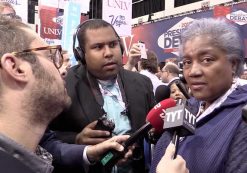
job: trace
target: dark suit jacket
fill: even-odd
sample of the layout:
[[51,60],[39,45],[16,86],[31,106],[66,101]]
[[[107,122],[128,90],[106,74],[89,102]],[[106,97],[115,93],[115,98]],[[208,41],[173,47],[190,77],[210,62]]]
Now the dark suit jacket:
[[84,170],[83,153],[85,146],[83,145],[70,144],[64,143],[59,140],[56,138],[56,134],[52,131],[47,129],[39,144],[41,146],[51,153],[53,157],[53,165],[64,165],[64,167],[72,167],[78,170]]
[[[86,70],[85,66],[77,65],[70,69],[66,78],[66,84],[68,93],[72,100],[72,104],[70,108],[57,117],[52,123],[50,127],[57,132],[57,136],[62,140],[69,143],[75,143],[75,138],[78,133],[87,125],[93,121],[97,120],[102,115],[102,111],[100,105],[96,101],[89,84],[86,74]],[[139,128],[145,123],[145,119],[147,114],[151,108],[155,105],[154,96],[152,89],[152,84],[149,78],[138,73],[125,70],[121,68],[119,75],[122,81],[125,94],[128,105],[129,114],[129,118],[131,123],[132,131],[135,131]]]
[[0,168],[1,172],[6,173],[35,173],[32,170],[19,160],[14,157],[6,152],[5,152],[1,150],[0,151]]

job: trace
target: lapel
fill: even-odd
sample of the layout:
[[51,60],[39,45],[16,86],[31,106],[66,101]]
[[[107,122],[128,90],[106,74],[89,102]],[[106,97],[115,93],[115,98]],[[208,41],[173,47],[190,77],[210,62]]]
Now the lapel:
[[132,130],[139,128],[140,124],[137,117],[135,117],[136,111],[136,110],[135,106],[139,105],[136,102],[138,95],[138,90],[136,86],[135,87],[136,81],[136,79],[131,77],[124,69],[121,69],[119,74],[122,81],[123,86],[123,90],[124,90],[128,106],[128,110],[129,112],[128,116],[130,120],[131,124]]
[[85,117],[86,118],[91,122],[97,119],[102,115],[103,115],[103,112],[99,104],[97,104],[91,89],[87,78],[86,71],[85,67],[83,68],[79,68],[76,74],[77,80],[77,82],[75,86],[75,90],[77,94],[78,98],[79,105],[80,105]]

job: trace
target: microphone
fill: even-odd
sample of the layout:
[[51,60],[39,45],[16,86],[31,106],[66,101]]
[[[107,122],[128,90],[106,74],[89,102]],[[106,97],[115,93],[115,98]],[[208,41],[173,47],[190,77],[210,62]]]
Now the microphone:
[[155,130],[159,132],[163,130],[163,116],[165,115],[166,109],[171,107],[176,106],[176,102],[172,99],[171,98],[164,100],[155,105],[149,112],[146,119],[147,121],[148,122],[135,132],[122,144],[125,150],[124,152],[119,152],[115,150],[111,150],[105,153],[101,159],[100,158],[100,163],[106,168],[112,168],[116,163],[124,154],[128,147],[135,143],[135,142],[146,134],[151,128],[155,128]]
[[172,141],[175,145],[176,148],[174,156],[174,160],[176,158],[179,142],[179,137],[182,137],[192,135],[194,134],[196,126],[196,116],[192,113],[190,111],[188,105],[187,107],[186,101],[184,101],[181,99],[179,99],[177,105],[177,106],[170,108],[167,109],[165,113],[166,114],[164,117],[164,129],[173,132],[173,136]]
[[185,86],[180,80],[176,80],[174,81],[177,86],[182,93],[185,97],[187,99],[191,98],[190,97],[190,95],[189,95]]
[[155,98],[156,102],[159,102],[170,97],[170,87],[169,87],[165,85],[161,85],[157,87],[155,91]]
[[243,120],[247,123],[247,103],[242,109],[242,116]]

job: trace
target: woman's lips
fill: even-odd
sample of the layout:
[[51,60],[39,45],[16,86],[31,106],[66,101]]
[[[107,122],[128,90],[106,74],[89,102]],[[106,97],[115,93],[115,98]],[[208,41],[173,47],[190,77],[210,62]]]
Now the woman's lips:
[[204,83],[192,83],[190,87],[191,89],[195,90],[199,90],[203,88],[203,86],[204,88],[206,84]]

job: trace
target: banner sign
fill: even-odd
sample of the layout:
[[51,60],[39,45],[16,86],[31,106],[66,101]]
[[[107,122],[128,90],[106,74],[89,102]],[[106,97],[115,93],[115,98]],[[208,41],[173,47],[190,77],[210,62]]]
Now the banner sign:
[[39,0],[38,2],[39,6],[44,6],[42,5],[50,7],[59,8],[63,7],[63,0],[60,2],[60,0]]
[[159,47],[163,48],[165,53],[173,53],[173,54],[178,56],[178,50],[180,42],[180,37],[181,33],[194,19],[187,17],[185,17],[180,21],[169,29],[163,34],[158,38],[158,43]]
[[57,8],[40,5],[39,7],[40,23],[40,33],[39,31],[41,38],[42,38],[49,44],[61,44],[62,31],[63,19],[63,12],[62,12]]
[[132,11],[132,0],[120,0],[122,1],[114,0],[106,0],[102,1],[102,19],[112,24],[116,31],[120,36],[130,36],[131,34],[131,29]]
[[215,6],[213,11],[214,13],[214,17],[223,17],[230,13],[231,11],[231,7],[225,6]]
[[85,13],[85,14],[89,11],[90,5],[90,0],[39,0],[39,5],[43,5],[51,7],[53,7],[63,9],[67,7],[65,7],[67,2],[73,2],[79,4],[80,4],[80,11],[81,13]]
[[7,2],[11,4],[15,10],[17,15],[21,17],[22,21],[26,23],[28,22],[28,0],[1,0],[1,2]]
[[79,25],[80,21],[80,4],[71,2],[67,2],[67,4],[65,4],[64,15],[63,29],[62,38],[62,45],[63,49],[67,50],[70,56],[71,61],[72,65],[74,65],[76,64],[76,60],[72,57],[73,55],[73,51],[72,47],[73,43],[73,35],[77,26]]
[[247,24],[247,13],[241,10],[237,10],[239,11],[236,11],[226,15],[226,18],[229,19],[229,20],[234,22],[238,24],[239,25],[243,25]]
[[[177,57],[178,55],[178,49],[180,42],[180,35],[184,28],[194,20],[197,19],[209,17],[218,17],[223,15],[224,17],[233,22],[234,22],[241,32],[241,37],[243,38],[243,42],[246,50],[247,50],[247,7],[247,3],[242,3],[227,7],[223,13],[216,12],[213,10],[204,11],[191,14],[184,16],[176,17],[148,24],[141,25],[136,27],[132,28],[132,32],[131,36],[126,37],[122,37],[125,48],[125,60],[129,53],[130,48],[132,44],[137,42],[140,40],[144,42],[146,46],[146,49],[152,50],[157,54],[159,61],[164,61],[165,59]],[[216,14],[216,16],[213,15]]]

